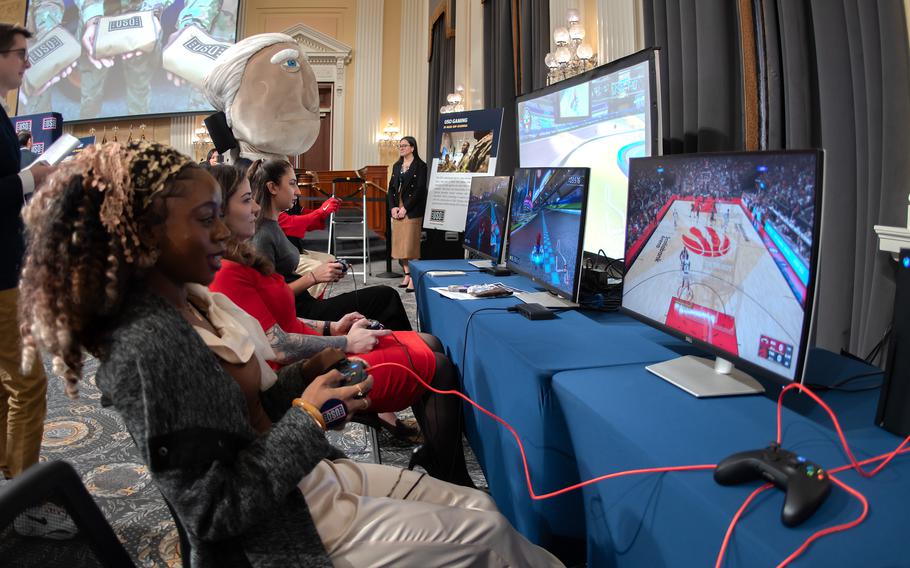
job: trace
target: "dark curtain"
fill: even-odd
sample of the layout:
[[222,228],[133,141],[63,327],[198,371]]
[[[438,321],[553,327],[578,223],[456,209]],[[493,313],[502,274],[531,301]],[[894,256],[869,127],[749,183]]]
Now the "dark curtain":
[[[542,63],[549,48],[549,3],[530,0],[485,0],[484,5],[484,106],[489,109],[502,107],[504,111],[496,175],[512,175],[518,164],[517,141],[517,110],[516,97],[520,94],[533,91],[546,85],[546,66]],[[512,33],[517,27],[517,34]]]
[[893,306],[895,265],[888,254],[880,252],[873,225],[906,226],[906,179],[910,178],[910,162],[905,158],[910,141],[906,125],[910,124],[910,62],[905,14],[901,0],[760,0],[765,27],[764,45],[768,48],[769,74],[776,68],[780,75],[769,82],[768,148],[818,147],[825,149],[825,174],[816,333],[816,344],[835,351],[843,347],[863,356],[878,342],[890,323]]
[[736,3],[729,0],[644,0],[645,44],[660,48],[660,68],[663,150],[664,154],[716,151],[740,150],[744,148],[742,72],[738,13]]
[[454,76],[455,48],[455,37],[447,38],[445,30],[445,18],[447,17],[444,13],[432,26],[430,38],[430,51],[428,81],[428,116],[426,149],[422,154],[426,162],[430,164],[441,142],[438,138],[438,128],[440,112],[440,108],[447,103],[446,96],[455,91]]

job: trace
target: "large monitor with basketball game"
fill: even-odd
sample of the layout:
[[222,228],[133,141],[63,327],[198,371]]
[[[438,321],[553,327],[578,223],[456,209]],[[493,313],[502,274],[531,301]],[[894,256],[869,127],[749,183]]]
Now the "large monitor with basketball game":
[[625,312],[706,349],[717,357],[716,361],[687,357],[652,365],[648,369],[698,397],[759,392],[764,384],[780,384],[802,379],[816,275],[822,177],[822,154],[816,150],[792,151],[682,155],[633,159],[630,166],[629,199],[622,308]]
[[574,303],[577,299],[583,237],[585,223],[589,173],[588,168],[517,168],[514,175],[509,220],[507,251],[507,268],[528,277],[548,291],[533,298],[516,294],[521,300],[536,302],[546,306],[549,302],[541,301],[549,292]]
[[519,97],[517,114],[518,128],[519,162],[520,167],[588,167],[591,171],[589,184],[588,215],[590,222],[586,224],[583,250],[593,254],[600,252],[613,259],[622,258],[623,253],[629,160],[635,157],[658,155],[660,151],[660,108],[658,95],[658,51],[650,49],[620,59],[545,88]]
[[19,92],[17,114],[34,114],[52,111],[61,113],[66,122],[109,118],[211,111],[212,107],[202,94],[203,79],[215,60],[237,37],[238,0],[208,0],[204,2],[181,0],[153,3],[89,2],[81,0],[29,0],[25,27],[34,34],[27,46],[30,65]]
[[463,244],[465,249],[477,256],[489,260],[495,265],[501,263],[504,244],[509,206],[510,176],[474,176],[471,181]]

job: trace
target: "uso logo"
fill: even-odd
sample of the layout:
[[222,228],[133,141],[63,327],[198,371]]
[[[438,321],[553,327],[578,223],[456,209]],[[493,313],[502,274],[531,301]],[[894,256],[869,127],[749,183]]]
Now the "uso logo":
[[730,249],[730,239],[725,235],[720,235],[711,227],[706,228],[707,235],[696,227],[691,227],[688,234],[682,236],[684,246],[690,251],[696,254],[706,257],[718,257],[726,255]]
[[57,128],[57,121],[56,117],[46,117],[42,118],[42,130],[53,130]]
[[41,154],[44,152],[44,148],[45,146],[44,142],[34,142],[32,148],[32,152],[36,154]]
[[17,120],[15,123],[15,132],[17,133],[25,130],[30,131],[32,130],[32,120]]

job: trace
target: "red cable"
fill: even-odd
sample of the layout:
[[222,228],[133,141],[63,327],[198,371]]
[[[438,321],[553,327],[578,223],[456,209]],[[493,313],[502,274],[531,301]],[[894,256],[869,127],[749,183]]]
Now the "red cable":
[[782,401],[785,394],[791,390],[797,389],[810,397],[824,409],[831,419],[846,453],[852,467],[863,477],[870,478],[876,474],[899,453],[910,440],[910,435],[892,452],[888,455],[887,459],[871,472],[867,472],[860,466],[851,450],[837,418],[832,409],[813,392],[807,387],[798,383],[793,383],[782,389],[778,399],[777,412],[777,443],[780,444],[782,437],[781,419],[782,409]]
[[[910,448],[904,448],[910,441],[910,435],[892,452],[857,462],[851,450],[837,418],[832,409],[807,387],[798,383],[793,383],[782,390],[778,398],[777,413],[777,443],[780,444],[782,436],[781,420],[783,395],[788,391],[797,389],[809,396],[827,412],[833,423],[851,463],[828,471],[831,481],[858,499],[863,507],[862,513],[852,521],[820,530],[813,534],[795,551],[777,566],[782,568],[788,565],[805,551],[815,541],[825,536],[850,529],[862,523],[868,515],[869,506],[865,496],[837,478],[832,474],[853,468],[864,477],[869,478],[875,475],[897,455],[910,452]],[[389,362],[375,365],[365,370],[368,372],[374,369],[389,366],[400,367],[409,373],[423,386],[432,392],[445,395],[456,395],[502,425],[510,432],[518,445],[522,461],[527,486],[531,500],[541,500],[550,498],[605,480],[636,474],[704,470],[713,469],[717,466],[713,464],[637,469],[603,475],[548,493],[537,495],[534,491],[523,443],[514,428],[503,419],[483,407],[459,391],[451,390],[439,390],[426,383],[416,372],[402,364]],[[734,516],[729,525],[717,557],[715,567],[720,568],[730,539],[737,523],[755,497],[770,488],[772,484],[764,484],[749,495]],[[860,467],[879,460],[883,462],[871,472],[867,472]]]
[[439,390],[429,385],[416,373],[406,366],[398,363],[389,362],[377,364],[365,370],[369,372],[380,367],[391,366],[400,367],[415,377],[418,382],[430,391],[439,394],[446,394],[458,396],[491,418],[503,425],[512,435],[518,445],[523,465],[526,483],[531,499],[536,500],[548,499],[604,480],[626,476],[647,473],[657,473],[679,471],[707,470],[716,468],[716,464],[651,468],[624,471],[600,476],[548,493],[539,495],[535,493],[531,479],[527,460],[522,441],[512,426],[504,420],[475,402],[459,391],[451,390]]
[[778,568],[782,568],[788,565],[805,551],[814,541],[830,534],[845,531],[862,523],[866,518],[868,514],[869,508],[868,502],[864,495],[852,488],[829,473],[829,479],[856,498],[862,503],[863,509],[862,513],[857,518],[852,521],[820,530],[812,535],[794,552],[778,565]]
[[751,493],[740,507],[734,516],[727,530],[716,560],[715,568],[720,568],[731,536],[736,525],[750,503],[761,493],[774,486],[770,483],[766,483],[755,490]]

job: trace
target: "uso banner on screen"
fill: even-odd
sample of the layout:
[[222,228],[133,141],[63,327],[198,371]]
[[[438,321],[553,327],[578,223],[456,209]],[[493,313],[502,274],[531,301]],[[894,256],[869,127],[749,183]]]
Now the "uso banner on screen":
[[473,176],[487,176],[495,174],[503,109],[494,109],[441,114],[436,139],[440,141],[439,147],[433,149],[433,158],[429,168],[428,193],[427,205],[423,224],[424,228],[461,232],[465,225],[471,182]]
[[63,134],[63,122],[61,114],[53,112],[51,113],[45,113],[11,117],[11,121],[17,134],[22,131],[26,130],[31,132],[33,144],[31,151],[39,155]]

